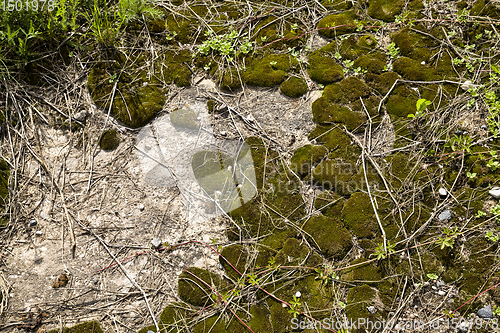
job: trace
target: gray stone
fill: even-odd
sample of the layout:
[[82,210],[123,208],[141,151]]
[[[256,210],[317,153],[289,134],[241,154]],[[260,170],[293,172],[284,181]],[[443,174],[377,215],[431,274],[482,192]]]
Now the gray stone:
[[33,219],[29,221],[29,227],[33,227],[37,225],[37,220]]
[[154,248],[157,248],[161,246],[161,240],[157,238],[155,238],[151,240],[151,243]]
[[38,236],[41,236],[42,235],[42,231],[39,230],[34,233]]
[[72,117],[76,120],[79,121],[84,121],[87,115],[86,111],[81,111],[77,113]]
[[97,285],[98,283],[98,278],[94,278],[93,281],[93,283]]
[[442,197],[446,197],[448,193],[446,189],[441,187],[438,191],[439,195]]
[[372,314],[376,313],[376,308],[373,306],[369,306],[368,305],[367,310]]
[[488,126],[484,124],[482,126],[481,124],[481,129],[484,130],[488,130]]
[[491,305],[486,306],[478,310],[477,315],[481,318],[493,318],[493,314]]
[[139,208],[140,211],[143,211],[145,208],[146,207],[142,204],[140,204],[138,208]]
[[489,193],[493,198],[498,199],[500,198],[500,187],[493,187],[489,192]]
[[447,209],[443,211],[438,215],[438,219],[441,221],[445,221],[450,219],[451,217],[451,211],[448,209]]

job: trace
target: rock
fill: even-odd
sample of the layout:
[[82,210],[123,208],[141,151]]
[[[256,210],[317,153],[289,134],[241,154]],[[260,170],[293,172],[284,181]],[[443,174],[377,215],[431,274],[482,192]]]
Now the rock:
[[438,219],[441,221],[445,221],[450,219],[451,217],[451,211],[448,209],[447,209],[443,211],[438,215]]
[[441,290],[439,290],[438,293],[438,295],[443,296],[447,293],[446,292]]
[[37,225],[37,220],[33,219],[29,221],[29,227],[33,227]]
[[458,136],[459,136],[463,134],[464,133],[460,130],[458,130],[453,133]]
[[500,198],[500,187],[493,187],[489,192],[489,193],[493,198],[498,199]]
[[302,292],[298,291],[295,293],[295,297],[297,298],[301,297],[301,293]]
[[493,314],[492,310],[491,305],[489,305],[487,306],[482,308],[478,310],[477,315],[481,318],[493,318]]
[[42,235],[42,231],[40,230],[39,230],[35,232],[36,236],[41,236]]
[[140,211],[143,211],[145,208],[146,207],[142,204],[141,203],[138,207]]
[[87,115],[87,113],[84,109],[84,111],[81,111],[77,113],[73,116],[74,119],[81,122],[84,121]]
[[448,193],[446,189],[441,187],[438,192],[440,196],[440,197],[444,198],[446,197]]
[[53,288],[58,288],[63,287],[67,285],[69,280],[68,276],[65,274],[61,274],[53,284]]
[[94,278],[93,281],[93,282],[96,286],[98,283],[98,278]]
[[155,248],[156,248],[160,247],[162,243],[161,244],[161,240],[157,238],[153,238],[151,241],[152,246]]
[[367,310],[372,314],[376,313],[376,308],[373,306],[369,306],[368,305]]
[[220,134],[222,136],[226,136],[227,135],[226,131],[221,131]]
[[473,86],[472,81],[468,80],[464,82],[461,86],[461,87],[463,90],[467,90],[471,88]]
[[483,125],[482,124],[480,128],[483,130],[488,130],[488,126],[484,124]]

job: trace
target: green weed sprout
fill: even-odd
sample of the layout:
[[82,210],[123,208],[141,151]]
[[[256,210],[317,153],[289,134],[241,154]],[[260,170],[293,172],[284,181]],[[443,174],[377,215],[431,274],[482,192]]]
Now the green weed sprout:
[[424,114],[424,112],[431,103],[431,101],[424,99],[419,99],[416,104],[416,113],[414,114],[408,114],[407,118],[412,118],[416,117],[417,118],[421,118]]
[[384,246],[384,245],[379,243],[375,249],[373,254],[371,255],[375,255],[377,258],[377,260],[384,259],[388,256],[387,255],[395,252],[394,248],[395,246],[395,244],[390,244],[390,242],[387,242],[387,252],[385,251]]
[[438,279],[438,275],[432,273],[428,273],[427,276],[428,278],[432,280],[436,280]]
[[492,231],[488,231],[485,236],[488,240],[494,243],[496,243],[498,241],[499,237],[498,235],[494,235]]

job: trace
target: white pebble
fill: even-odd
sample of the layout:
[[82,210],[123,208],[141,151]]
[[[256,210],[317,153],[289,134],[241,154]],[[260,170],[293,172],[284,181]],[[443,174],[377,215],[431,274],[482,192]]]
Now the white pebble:
[[298,291],[295,293],[295,297],[299,298],[300,296],[301,298],[301,293],[302,292]]

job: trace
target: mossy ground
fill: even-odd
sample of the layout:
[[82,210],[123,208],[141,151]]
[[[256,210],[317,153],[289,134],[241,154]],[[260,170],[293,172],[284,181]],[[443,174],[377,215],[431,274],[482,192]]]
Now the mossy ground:
[[116,130],[108,130],[104,132],[103,133],[99,141],[99,145],[102,149],[106,151],[110,151],[116,149],[120,143],[120,139],[118,134]]

